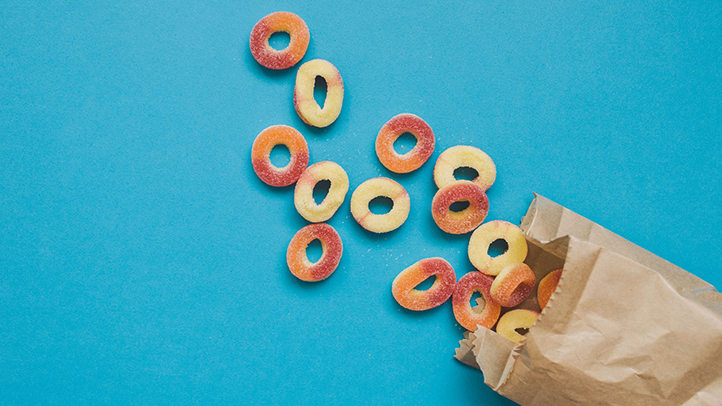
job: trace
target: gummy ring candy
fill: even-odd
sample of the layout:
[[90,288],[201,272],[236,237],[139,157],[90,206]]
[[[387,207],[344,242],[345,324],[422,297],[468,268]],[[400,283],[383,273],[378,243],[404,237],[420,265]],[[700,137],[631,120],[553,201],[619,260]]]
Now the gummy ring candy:
[[[276,12],[266,16],[256,23],[252,30],[250,38],[250,51],[258,63],[267,68],[276,70],[289,68],[301,60],[307,51],[310,39],[309,29],[303,19],[291,12]],[[269,37],[276,32],[287,32],[291,38],[287,48],[278,51],[269,45]]]
[[[489,206],[489,202],[486,194],[483,189],[476,184],[470,181],[456,181],[455,183],[445,186],[436,193],[432,201],[432,216],[437,225],[444,231],[451,234],[463,234],[472,231],[481,224],[488,214]],[[457,212],[451,210],[449,206],[458,201],[465,201],[469,202],[469,206],[461,211]]]
[[540,308],[543,310],[546,306],[553,292],[555,291],[562,274],[563,270],[559,269],[551,272],[544,277],[539,283],[537,290],[537,298]]
[[[364,228],[369,231],[376,233],[383,233],[393,231],[402,225],[407,218],[410,210],[410,198],[404,187],[389,178],[381,177],[370,179],[364,182],[356,188],[352,195],[350,205],[352,214],[356,221]],[[380,215],[374,214],[370,211],[368,205],[375,198],[381,196],[387,197],[393,200],[393,207],[388,213]]]
[[[376,153],[383,166],[395,173],[408,173],[417,169],[423,165],[433,153],[435,144],[435,137],[431,128],[424,120],[417,116],[412,114],[405,113],[395,116],[383,125],[377,136],[375,145]],[[417,143],[412,150],[404,154],[398,154],[395,150],[393,145],[398,138],[405,132],[409,132],[417,138]]]
[[[454,290],[452,301],[454,315],[458,323],[468,330],[474,331],[478,325],[491,329],[498,319],[501,311],[501,307],[498,303],[494,302],[490,295],[490,288],[493,281],[493,278],[480,272],[474,271],[466,274],[458,281]],[[472,296],[474,292],[478,292],[482,295],[485,303],[483,311],[479,312],[471,307],[470,302]]]
[[[392,286],[392,293],[397,302],[403,307],[410,310],[421,311],[437,307],[444,303],[453,293],[456,281],[456,276],[453,267],[445,260],[441,258],[427,258],[420,261],[403,270],[394,280]],[[428,290],[424,291],[415,289],[416,286],[428,278],[435,275],[436,277],[434,283]]]
[[[307,144],[304,137],[298,131],[291,127],[283,125],[276,125],[264,129],[256,138],[253,144],[251,153],[252,157],[252,164],[255,172],[262,181],[269,185],[278,187],[290,185],[297,181],[306,168],[309,160],[309,152]],[[285,145],[288,149],[291,155],[290,161],[284,168],[278,168],[273,165],[270,160],[270,156],[271,150],[277,145]]]
[[[317,59],[305,63],[299,68],[296,78],[294,94],[294,106],[301,119],[307,124],[317,127],[326,127],[335,121],[340,113],[342,106],[344,91],[343,81],[336,67],[329,62],[321,59]],[[320,75],[327,83],[327,92],[324,106],[320,107],[314,98],[315,79]]]
[[525,309],[515,309],[506,313],[500,318],[496,328],[496,332],[506,338],[518,344],[521,342],[524,336],[516,331],[516,329],[529,329],[534,323],[540,314],[534,311]]
[[[328,278],[336,269],[340,261],[342,255],[343,249],[341,238],[333,227],[324,223],[319,223],[306,226],[296,233],[289,244],[287,251],[287,263],[292,274],[303,281],[314,282]],[[321,257],[316,263],[311,263],[308,259],[306,251],[308,244],[317,239],[320,240],[323,252]]]
[[[311,222],[316,223],[325,221],[331,218],[343,202],[349,187],[349,180],[347,174],[340,165],[330,161],[323,161],[310,166],[305,170],[296,183],[294,194],[294,203],[297,210],[302,217]],[[323,180],[327,180],[331,183],[328,193],[320,204],[316,204],[313,195],[313,191],[316,184]]]
[[504,307],[513,307],[524,301],[530,294],[533,290],[536,284],[536,278],[534,273],[529,266],[523,263],[509,264],[501,270],[494,280],[491,286],[490,292],[492,299]]
[[[473,232],[468,245],[468,255],[471,262],[475,268],[489,275],[497,275],[505,266],[515,263],[522,263],[526,257],[528,249],[526,240],[520,229],[516,226],[505,221],[497,220],[482,225]],[[493,258],[488,254],[489,246],[498,239],[502,239],[507,242],[508,248],[506,252]]]
[[438,188],[442,188],[447,185],[456,181],[454,174],[455,170],[462,167],[468,167],[476,170],[478,176],[472,181],[476,183],[485,191],[490,188],[496,178],[496,168],[494,162],[488,155],[478,148],[470,146],[454,146],[443,152],[438,158],[433,172],[434,180]]

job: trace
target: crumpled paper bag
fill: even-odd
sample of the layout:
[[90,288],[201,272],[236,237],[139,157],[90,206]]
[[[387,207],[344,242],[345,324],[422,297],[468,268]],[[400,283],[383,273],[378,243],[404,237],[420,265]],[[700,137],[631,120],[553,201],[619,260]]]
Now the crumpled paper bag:
[[[529,254],[525,262],[536,272],[538,280],[553,269],[564,269],[559,285],[545,309],[519,345],[482,326],[465,336],[455,354],[458,360],[482,370],[485,383],[500,394],[522,405],[717,405],[722,405],[722,295],[710,284],[575,213],[543,197],[536,195],[521,225],[529,245]],[[540,311],[533,295],[520,306]]]

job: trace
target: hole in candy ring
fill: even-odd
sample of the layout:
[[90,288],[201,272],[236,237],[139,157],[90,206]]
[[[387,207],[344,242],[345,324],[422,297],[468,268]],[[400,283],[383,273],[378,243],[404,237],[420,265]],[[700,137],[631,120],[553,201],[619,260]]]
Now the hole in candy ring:
[[276,144],[272,149],[270,153],[270,158],[271,164],[277,168],[283,168],[287,166],[290,162],[291,156],[290,151],[286,145],[282,144]]
[[462,200],[455,202],[450,205],[449,210],[453,212],[460,212],[466,209],[470,206],[470,202],[467,200]]
[[393,208],[393,201],[391,198],[384,196],[377,196],[369,202],[369,209],[373,214],[378,215],[383,215],[389,213]]
[[456,180],[467,180],[472,181],[476,179],[479,175],[478,171],[470,167],[459,167],[454,170],[453,175]]
[[529,329],[527,328],[516,328],[515,331],[516,332],[522,335],[524,335],[528,333],[529,331]]
[[330,189],[331,183],[329,179],[323,179],[316,183],[313,189],[313,197],[314,201],[317,205],[321,204],[328,194]]
[[315,81],[313,95],[316,102],[321,108],[325,107],[325,103],[328,89],[326,80],[321,76],[316,76]]
[[478,291],[474,291],[470,299],[470,305],[473,312],[478,314],[482,313],[486,306],[486,302],[483,296]]
[[268,44],[274,49],[278,51],[281,51],[287,48],[290,43],[290,34],[286,32],[282,31],[279,31],[272,33],[268,40]]
[[437,278],[437,276],[435,275],[431,275],[426,279],[413,288],[416,290],[422,291],[426,291],[432,287],[435,282]]
[[503,254],[508,250],[508,243],[503,239],[498,239],[489,244],[488,255],[493,258]]
[[306,249],[306,255],[309,261],[313,264],[317,263],[321,258],[323,254],[323,247],[321,241],[318,239],[313,239],[308,245]]
[[400,155],[403,155],[411,152],[418,142],[417,137],[412,134],[413,133],[405,132],[394,141],[393,147],[396,153]]

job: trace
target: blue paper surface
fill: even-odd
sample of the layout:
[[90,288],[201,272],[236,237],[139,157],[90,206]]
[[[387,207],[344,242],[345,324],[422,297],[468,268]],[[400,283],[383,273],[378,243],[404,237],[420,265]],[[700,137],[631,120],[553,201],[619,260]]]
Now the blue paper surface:
[[[721,288],[722,170],[722,2],[522,1],[481,2],[183,1],[116,1],[4,1],[0,30],[0,405],[154,404],[513,404],[484,386],[481,373],[458,363],[452,356],[463,329],[456,324],[449,303],[424,313],[404,310],[391,297],[391,282],[401,270],[424,257],[441,256],[453,264],[458,277],[473,269],[465,253],[469,235],[454,236],[439,231],[430,214],[433,163],[444,149],[461,144],[478,146],[495,160],[499,177],[489,191],[489,220],[502,219],[517,224],[537,191]],[[293,187],[271,188],[255,177],[250,160],[251,143],[261,130],[276,123],[293,126],[307,138],[312,163],[330,159],[349,173],[351,191],[331,223],[343,238],[344,253],[338,270],[326,281],[310,285],[291,276],[284,259],[289,240],[306,222],[293,207]],[[302,123],[291,104],[296,67],[272,72],[255,63],[247,45],[251,29],[264,15],[283,9],[304,18],[312,36],[304,60],[327,59],[340,70],[346,90],[340,118],[323,130]],[[398,176],[383,168],[373,151],[376,133],[387,120],[404,111],[423,117],[436,133],[437,147],[429,162],[413,173]],[[392,177],[410,192],[412,209],[407,222],[396,231],[378,236],[362,229],[349,214],[349,197],[355,186],[376,175]]]

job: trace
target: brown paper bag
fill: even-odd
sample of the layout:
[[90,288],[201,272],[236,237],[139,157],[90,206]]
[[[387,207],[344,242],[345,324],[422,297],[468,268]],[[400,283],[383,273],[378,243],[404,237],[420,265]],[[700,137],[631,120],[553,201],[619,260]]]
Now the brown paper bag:
[[[581,216],[541,196],[536,196],[520,225],[529,243],[529,254],[526,261],[539,277],[555,269],[564,268],[557,290],[536,322],[518,345],[481,326],[473,333],[466,333],[457,350],[457,359],[482,370],[485,383],[502,395],[522,405],[722,405],[722,295],[711,285]],[[539,310],[535,296],[525,301],[522,307]]]

